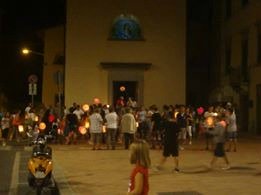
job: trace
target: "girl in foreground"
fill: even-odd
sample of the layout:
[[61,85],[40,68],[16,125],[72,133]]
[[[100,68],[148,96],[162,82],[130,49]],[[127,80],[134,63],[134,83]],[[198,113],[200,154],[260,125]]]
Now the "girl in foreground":
[[146,141],[142,140],[138,140],[131,144],[130,149],[130,163],[134,165],[135,165],[131,173],[130,177],[130,181],[128,190],[127,195],[148,195],[149,188],[148,173],[148,169],[150,166],[151,162],[149,154],[149,146]]

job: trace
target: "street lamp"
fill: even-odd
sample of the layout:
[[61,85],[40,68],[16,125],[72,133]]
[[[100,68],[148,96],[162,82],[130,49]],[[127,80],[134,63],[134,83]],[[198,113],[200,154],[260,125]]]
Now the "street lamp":
[[44,56],[44,54],[43,53],[34,51],[27,48],[24,48],[21,50],[23,55],[29,55],[30,53],[42,56]]

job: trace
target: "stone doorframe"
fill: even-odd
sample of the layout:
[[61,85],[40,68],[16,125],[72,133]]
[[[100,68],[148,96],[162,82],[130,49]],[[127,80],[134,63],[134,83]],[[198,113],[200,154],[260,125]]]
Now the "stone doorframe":
[[151,63],[119,63],[103,62],[99,64],[101,64],[102,68],[108,71],[108,100],[111,105],[113,102],[113,81],[133,81],[137,82],[137,96],[139,101],[138,102],[139,106],[144,104],[144,71],[148,70],[151,66]]

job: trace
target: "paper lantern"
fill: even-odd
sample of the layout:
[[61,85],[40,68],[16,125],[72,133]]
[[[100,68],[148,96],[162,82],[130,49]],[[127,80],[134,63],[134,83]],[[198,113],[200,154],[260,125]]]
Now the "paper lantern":
[[90,125],[90,124],[87,120],[85,123],[85,128],[88,129],[89,129]]
[[226,122],[222,120],[223,121],[220,121],[221,126],[223,126],[225,128],[227,124],[226,123]]
[[105,133],[106,133],[106,126],[104,124],[102,127],[102,132]]
[[59,127],[57,130],[58,135],[62,135],[63,133],[61,129]]
[[197,107],[197,111],[198,115],[202,115],[204,112],[204,108],[203,107],[199,107],[198,109]]
[[126,90],[125,86],[121,86],[120,89],[121,92],[124,92]]
[[18,130],[20,133],[24,132],[24,126],[23,125],[19,125],[18,128]]
[[56,117],[52,114],[51,113],[48,117],[48,121],[51,123],[54,122],[55,118]]
[[42,121],[39,125],[39,129],[41,130],[45,130],[46,126],[47,125],[43,122]]
[[100,99],[98,98],[94,98],[94,104],[100,104]]
[[87,129],[83,126],[79,126],[78,131],[79,129],[79,132],[83,135],[87,133]]
[[209,127],[213,127],[214,125],[214,117],[207,117],[206,119],[206,123]]
[[84,104],[82,107],[83,111],[85,112],[89,111],[89,105],[88,104]]
[[39,117],[37,116],[35,116],[34,119],[35,122],[38,122],[39,121]]

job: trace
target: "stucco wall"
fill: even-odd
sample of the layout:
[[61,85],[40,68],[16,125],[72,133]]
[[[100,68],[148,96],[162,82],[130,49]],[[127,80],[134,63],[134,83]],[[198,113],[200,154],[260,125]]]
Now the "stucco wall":
[[[248,93],[250,102],[252,102],[252,105],[249,105],[249,120],[248,129],[253,132],[255,131],[257,119],[256,116],[256,102],[257,104],[256,95],[256,86],[261,83],[261,70],[260,65],[257,61],[257,30],[261,20],[261,14],[260,10],[261,6],[261,0],[249,0],[249,3],[244,7],[241,6],[241,1],[236,0],[232,0],[232,13],[230,18],[223,21],[222,31],[222,35],[223,45],[225,44],[225,41],[231,38],[231,51],[232,49],[231,58],[231,66],[235,68],[240,67],[242,62],[241,52],[241,41],[243,37],[247,35],[248,43],[248,69],[249,73]],[[221,58],[225,59],[225,49],[224,47],[221,53]],[[225,68],[225,62],[223,59],[221,67]],[[225,11],[225,5],[224,7]]]
[[[185,55],[186,21],[186,1],[182,0],[165,0],[164,2],[159,0],[152,1],[142,0],[128,0],[124,1],[118,0],[109,1],[105,0],[67,0],[67,7],[66,46],[65,90],[65,102],[68,107],[74,102],[81,103],[91,103],[94,97],[100,98],[103,103],[109,103],[108,90],[108,74],[107,70],[101,69],[100,62],[131,62],[152,63],[151,68],[144,72],[144,102],[146,106],[153,104],[162,105],[165,103],[170,104],[181,103],[185,103]],[[145,41],[116,41],[108,40],[113,20],[122,13],[132,14],[139,19],[144,37]]]
[[[59,26],[57,27],[51,28],[45,31],[45,38],[44,57],[43,78],[43,84],[42,99],[43,103],[47,106],[54,105],[55,101],[55,96],[58,92],[58,88],[57,83],[55,80],[55,78],[54,74],[58,71],[64,72],[64,66],[61,64],[54,64],[54,60],[56,55],[64,55],[64,28],[63,26]],[[60,85],[61,91],[63,91],[63,87],[64,86]]]

